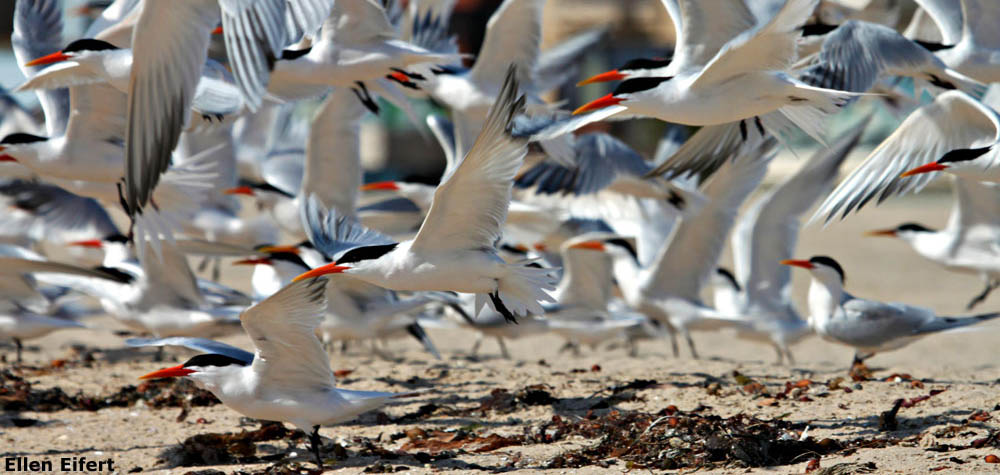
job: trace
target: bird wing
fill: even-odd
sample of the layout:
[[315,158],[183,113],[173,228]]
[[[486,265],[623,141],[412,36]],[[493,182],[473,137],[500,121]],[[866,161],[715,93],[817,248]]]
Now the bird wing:
[[740,217],[731,239],[737,281],[743,286],[750,302],[766,302],[776,304],[788,301],[790,289],[790,270],[788,266],[780,265],[779,261],[791,258],[797,242],[801,216],[830,188],[842,163],[857,144],[871,116],[863,122],[842,135],[827,149],[821,149],[790,178],[759,199]]
[[935,318],[933,312],[928,309],[893,303],[886,303],[858,298],[848,298],[840,305],[846,318],[834,320],[831,325],[838,338],[842,338],[859,347],[876,348],[887,346],[891,340],[916,334],[918,329]]
[[607,28],[594,28],[577,34],[555,46],[541,52],[535,65],[533,90],[540,93],[551,90],[560,86],[579,73],[580,66],[583,64],[582,57],[591,51],[607,32]]
[[519,176],[514,184],[520,188],[536,187],[536,193],[549,194],[557,193],[578,195],[594,193],[608,187],[620,177],[638,179],[642,177],[652,169],[649,163],[639,154],[626,144],[606,133],[587,133],[576,138],[574,143],[575,167],[568,167],[548,159],[540,162]]
[[[18,0],[15,4],[13,31],[11,43],[17,62],[24,76],[30,78],[45,66],[24,67],[24,64],[32,60],[62,50],[62,33],[63,27],[61,2],[57,0]],[[56,90],[37,90],[36,93],[45,115],[47,135],[51,137],[59,135],[66,129],[70,107],[69,93],[64,89]]]
[[79,233],[91,236],[108,236],[119,234],[119,230],[102,205],[92,198],[81,197],[54,185],[21,180],[0,181],[0,194],[9,199],[8,205],[39,217],[44,226],[44,235],[51,240],[60,240],[57,233]]
[[316,196],[310,196],[305,206],[301,209],[303,224],[307,237],[317,250],[334,260],[345,252],[360,246],[385,245],[394,244],[393,240],[376,231],[368,229],[360,224],[351,216],[340,215],[335,209],[327,210]]
[[447,118],[443,116],[435,114],[426,115],[425,121],[428,127],[439,143],[444,153],[446,165],[443,176],[449,176],[458,165],[458,158],[455,153],[456,139],[454,124]]
[[[690,85],[692,89],[703,87],[710,87],[736,75],[751,71],[786,70],[797,57],[797,40],[801,33],[800,27],[811,15],[820,0],[788,0],[778,13],[768,22],[741,33],[723,46]],[[713,23],[713,34],[716,32]]]
[[707,182],[702,190],[708,200],[695,215],[682,219],[673,229],[665,245],[661,249],[649,273],[644,277],[641,285],[644,294],[657,298],[669,296],[698,301],[702,285],[713,272],[740,205],[760,182],[767,170],[771,151],[777,142],[771,138],[767,143],[750,154],[730,160]]
[[127,132],[127,119],[124,113],[128,96],[106,83],[75,86],[69,88],[70,94],[70,113],[65,134],[68,143],[84,143],[102,140],[120,144]]
[[512,65],[508,70],[503,85],[478,137],[464,158],[451,175],[444,177],[435,191],[431,206],[411,246],[413,250],[443,250],[492,248],[500,237],[510,202],[513,180],[527,153],[526,140],[511,137],[509,129],[512,118],[524,108],[524,96],[518,97],[518,81],[516,77],[516,67]]
[[705,65],[723,49],[730,40],[753,27],[757,21],[743,0],[661,0],[673,20],[676,33],[676,42],[670,70],[677,71],[692,68],[700,68]]
[[286,44],[298,43],[306,34],[311,35],[315,33],[329,16],[335,2],[331,0],[288,0],[285,13]]
[[946,229],[955,231],[955,236],[950,245],[949,255],[982,252],[985,259],[993,259],[1000,244],[1000,184],[970,180],[952,176],[952,185],[954,197],[952,209]]
[[880,25],[851,19],[826,36],[816,61],[799,75],[802,81],[813,86],[855,92],[867,92],[883,74],[918,73],[929,66],[944,69],[944,65],[933,53],[901,35],[896,30]]
[[13,275],[21,275],[31,273],[54,273],[96,278],[111,281],[122,283],[123,279],[118,275],[103,270],[99,268],[95,269],[89,269],[70,264],[66,264],[50,261],[42,261],[38,260],[14,257],[0,257],[0,274]]
[[360,159],[360,120],[365,112],[364,106],[355,98],[350,89],[337,87],[324,101],[317,112],[312,123],[306,147],[306,157],[299,197],[317,196],[325,207],[334,209],[342,216],[354,216],[362,174]]
[[328,18],[324,21],[320,41],[328,41],[332,44],[342,45],[349,44],[362,44],[375,41],[391,39],[395,37],[395,30],[389,20],[383,7],[373,0],[356,0],[344,2],[340,1],[335,2]]
[[915,0],[918,5],[929,14],[940,30],[943,45],[954,45],[962,39],[963,27],[963,17],[961,0]]
[[505,0],[488,20],[484,38],[475,62],[469,73],[470,79],[477,85],[494,85],[503,77],[509,64],[517,65],[518,81],[526,86],[532,84],[533,72],[540,52],[541,32],[541,18],[544,0]]
[[606,311],[613,287],[612,264],[611,256],[604,252],[596,252],[590,249],[582,249],[570,248],[573,244],[585,241],[608,239],[617,236],[606,233],[587,233],[566,241],[560,250],[563,262],[564,272],[558,287],[554,294],[560,305]]
[[254,354],[245,350],[220,342],[206,338],[190,337],[168,337],[166,338],[130,338],[125,340],[126,345],[133,347],[148,347],[179,346],[203,353],[219,354],[231,357],[241,361],[248,365],[251,364],[254,358]]
[[[104,31],[120,22],[131,13],[139,5],[141,0],[114,0],[111,4],[106,7],[101,13],[87,28],[82,38],[96,38]],[[121,47],[126,45],[117,45]]]
[[[162,242],[161,247],[160,259],[140,259],[146,279],[146,285],[152,296],[159,303],[175,304],[179,302],[183,305],[190,306],[200,306],[203,302],[203,296],[198,286],[197,281],[188,263],[186,256],[171,242]],[[140,241],[136,241],[137,245],[151,245]]]
[[241,323],[257,349],[251,367],[265,381],[270,385],[292,389],[328,390],[334,388],[335,378],[329,364],[328,355],[323,349],[315,333],[327,309],[326,290],[327,279],[323,277],[291,283],[263,301],[249,308],[240,315]]
[[753,120],[736,122],[702,127],[692,135],[666,159],[658,162],[657,166],[646,175],[649,176],[663,175],[670,177],[689,175],[697,176],[700,181],[705,180],[735,154],[745,153],[757,147],[762,143],[763,135],[759,133],[762,126],[755,125]]
[[938,174],[930,173],[900,178],[900,174],[917,166],[936,161],[949,152],[958,149],[991,146],[1000,141],[1000,117],[993,110],[961,91],[948,91],[936,97],[934,101],[915,110],[825,199],[811,219],[815,220],[824,214],[826,222],[839,212],[843,218],[853,210],[859,209],[877,196],[879,203],[891,196],[921,189]]
[[[219,15],[215,2],[186,0],[169,2],[145,1],[136,25],[132,43],[133,57],[128,94],[125,154],[125,197],[129,213],[134,214],[146,205],[161,176],[171,164],[171,155],[189,116],[189,111],[207,54],[210,33],[218,21]],[[226,29],[227,43],[236,70],[241,70],[236,60],[242,57],[229,43],[228,37],[238,31],[240,26],[230,24],[232,31]]]

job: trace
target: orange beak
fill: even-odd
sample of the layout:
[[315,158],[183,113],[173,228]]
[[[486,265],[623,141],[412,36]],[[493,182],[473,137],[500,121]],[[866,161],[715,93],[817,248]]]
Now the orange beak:
[[593,76],[577,83],[578,87],[594,83],[616,81],[624,80],[627,77],[616,69],[601,73]]
[[810,261],[806,260],[801,260],[789,259],[780,261],[780,264],[785,265],[799,267],[807,269],[813,269],[814,265]]
[[331,263],[323,266],[321,266],[306,272],[294,278],[293,283],[308,278],[313,278],[329,274],[340,273],[351,268],[348,266],[340,266],[335,263]]
[[211,34],[214,35],[222,34],[223,33],[223,29],[221,25],[219,26],[218,26],[211,31]]
[[263,257],[261,258],[251,258],[237,261],[233,262],[233,265],[257,265],[259,264],[264,265],[268,265],[272,263],[270,258]]
[[241,194],[251,196],[255,194],[253,190],[250,186],[238,186],[236,187],[230,188],[223,191],[223,193],[231,195],[236,194]]
[[547,246],[543,243],[537,243],[533,245],[533,246],[535,250],[541,252],[545,252],[547,248]]
[[379,182],[375,182],[366,184],[360,187],[360,191],[373,191],[380,190],[391,191],[395,191],[399,190],[399,186],[393,181],[383,181]]
[[622,98],[615,97],[611,94],[607,94],[607,95],[587,103],[573,111],[573,115],[577,115],[583,113],[619,104],[625,100]]
[[77,246],[91,248],[97,248],[99,249],[103,247],[102,241],[95,239],[93,240],[86,240],[76,241],[68,243],[68,245],[73,246]]
[[583,242],[577,243],[570,246],[571,249],[583,249],[599,251],[605,251],[604,243],[600,241],[585,241]]
[[193,373],[196,371],[186,368],[184,368],[182,364],[177,366],[166,368],[149,373],[140,377],[141,380],[158,379],[174,377],[182,377]]
[[901,174],[900,177],[908,177],[914,175],[940,171],[944,170],[948,168],[946,165],[940,164],[936,162],[932,162],[912,169]]
[[887,229],[883,230],[877,230],[869,231],[864,233],[865,236],[873,237],[880,236],[895,237],[897,233],[895,229]]
[[[1,156],[0,154],[0,162],[18,162],[15,158],[11,156],[6,154],[2,154]],[[4,147],[0,147],[0,151],[2,151]]]
[[399,82],[404,83],[410,82],[410,78],[407,75],[397,71],[393,71],[387,76]]
[[24,66],[29,67],[54,63],[64,61],[71,57],[67,55],[62,52],[63,51],[59,51],[54,53],[34,59],[24,64]]

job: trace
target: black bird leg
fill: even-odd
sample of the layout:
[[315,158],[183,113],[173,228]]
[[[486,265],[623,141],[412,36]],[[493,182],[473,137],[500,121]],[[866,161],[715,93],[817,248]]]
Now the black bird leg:
[[504,316],[505,320],[510,323],[518,323],[516,318],[504,304],[499,296],[499,290],[488,294],[495,309],[499,313]]
[[323,469],[323,463],[320,455],[320,451],[321,439],[319,433],[320,425],[315,425],[311,434],[310,435],[310,440],[311,448],[315,457],[317,465],[321,471]]
[[16,350],[16,361],[18,364],[22,363],[22,358],[23,344],[20,338],[15,337],[13,340],[15,344]]
[[966,309],[970,310],[985,300],[989,294],[999,286],[1000,286],[1000,281],[988,277],[985,289],[981,293],[976,295],[967,305]]

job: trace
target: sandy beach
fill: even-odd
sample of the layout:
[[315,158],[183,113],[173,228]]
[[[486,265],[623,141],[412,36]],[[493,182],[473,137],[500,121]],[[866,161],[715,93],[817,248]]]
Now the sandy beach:
[[[624,347],[585,349],[581,356],[558,352],[560,337],[544,335],[508,342],[514,359],[501,359],[494,341],[485,341],[478,359],[467,354],[475,335],[468,330],[429,330],[445,358],[437,362],[409,339],[391,340],[392,362],[373,356],[364,344],[333,356],[332,367],[343,372],[338,384],[351,389],[424,392],[349,423],[321,429],[328,471],[487,471],[585,473],[647,468],[722,473],[768,472],[795,473],[838,467],[837,473],[926,473],[965,473],[999,471],[986,457],[999,454],[1000,369],[996,361],[997,324],[988,323],[974,331],[934,336],[869,360],[873,379],[854,382],[846,373],[853,351],[812,337],[793,347],[796,364],[776,367],[772,348],[722,333],[699,333],[694,338],[703,359],[692,360],[683,346],[681,358],[672,357],[667,341],[642,341],[638,357],[629,357]],[[0,464],[52,461],[57,471],[62,459],[111,460],[116,473],[139,471],[280,473],[315,469],[304,438],[246,419],[179,381],[141,385],[138,376],[189,357],[188,351],[169,350],[166,362],[152,362],[153,351],[123,349],[121,326],[107,316],[87,320],[95,329],[63,331],[27,343],[24,366],[1,363]],[[918,257],[902,241],[862,237],[863,231],[914,221],[936,228],[946,221],[951,201],[947,194],[931,193],[890,201],[830,227],[808,226],[802,233],[797,258],[828,253],[845,267],[847,290],[860,296],[928,306],[945,315],[965,315],[964,303],[981,290],[978,277],[949,273]],[[808,283],[806,272],[794,272],[796,298],[801,310]],[[994,295],[975,311],[979,313],[1000,310],[1000,296]],[[222,341],[251,349],[245,335],[232,335]],[[228,265],[223,283],[246,287]],[[239,434],[234,441],[206,434]],[[895,419],[885,414],[901,399]],[[0,348],[12,362],[13,346]]]

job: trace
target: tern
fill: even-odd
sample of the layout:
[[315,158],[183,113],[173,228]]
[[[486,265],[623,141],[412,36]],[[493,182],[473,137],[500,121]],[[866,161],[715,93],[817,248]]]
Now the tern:
[[1000,5],[990,0],[917,0],[917,4],[927,13],[938,27],[942,44],[936,45],[935,55],[950,68],[984,83],[991,83],[1000,80],[1000,62],[997,58],[997,51],[1000,47],[1000,41],[992,22],[1000,16]]
[[686,0],[678,2],[678,8],[669,10],[679,35],[672,61],[656,76],[627,79],[618,85],[612,93],[577,108],[573,114],[603,110],[592,118],[598,120],[623,112],[689,125],[718,125],[756,118],[758,127],[780,133],[798,127],[818,140],[823,141],[823,117],[834,111],[855,94],[810,86],[792,77],[787,71],[796,56],[796,41],[800,27],[814,10],[818,0],[790,0],[768,21],[760,23],[743,2],[721,1],[700,2]]
[[450,291],[477,294],[476,314],[489,299],[490,305],[509,319],[529,313],[539,314],[544,311],[538,301],[552,301],[545,291],[554,288],[552,271],[518,263],[510,264],[499,257],[496,248],[509,205],[513,180],[527,153],[525,141],[512,138],[509,133],[510,121],[523,109],[524,97],[518,98],[516,67],[508,68],[504,85],[478,138],[459,165],[436,189],[431,207],[415,238],[408,241],[358,247],[347,252],[334,263],[319,267],[299,276],[297,280],[333,273],[342,273],[388,289],[416,291],[425,290]]
[[246,416],[267,421],[289,422],[310,435],[310,444],[318,466],[323,467],[319,427],[347,421],[384,405],[391,400],[414,395],[380,392],[347,390],[338,388],[326,354],[315,334],[326,310],[325,290],[327,282],[324,277],[294,283],[240,314],[240,322],[257,349],[254,353],[227,351],[196,355],[180,365],[155,371],[139,378],[144,380],[185,376],[213,394],[228,407]]
[[886,303],[855,297],[844,290],[845,275],[841,266],[833,259],[827,256],[814,256],[807,260],[784,260],[781,264],[808,269],[812,277],[808,295],[809,319],[810,326],[825,340],[852,347],[856,350],[854,361],[859,363],[876,353],[898,349],[926,335],[968,326],[999,317],[1000,313],[991,313],[962,318],[937,316],[931,309],[898,303]]
[[903,223],[894,228],[871,231],[869,235],[899,238],[911,246],[920,255],[954,271],[979,274],[985,282],[985,289],[968,303],[967,309],[971,309],[984,300],[1000,283],[1000,184],[980,182],[952,177],[953,205],[947,225],[942,230],[934,230],[917,223]]
[[22,363],[23,340],[38,338],[57,330],[73,328],[87,328],[87,326],[73,319],[77,314],[61,307],[47,315],[37,314],[27,310],[18,308],[0,310],[0,337],[12,338],[16,348],[16,359],[17,363]]
[[[922,189],[938,173],[928,173],[941,170],[972,180],[988,181],[992,177],[999,178],[1000,148],[1000,116],[991,107],[960,91],[947,91],[935,97],[934,101],[915,110],[853,171],[829,194],[813,215],[812,220],[818,220],[822,215],[827,222],[839,213],[842,218],[873,200],[879,203],[891,196]],[[987,97],[994,94],[992,88]]]

